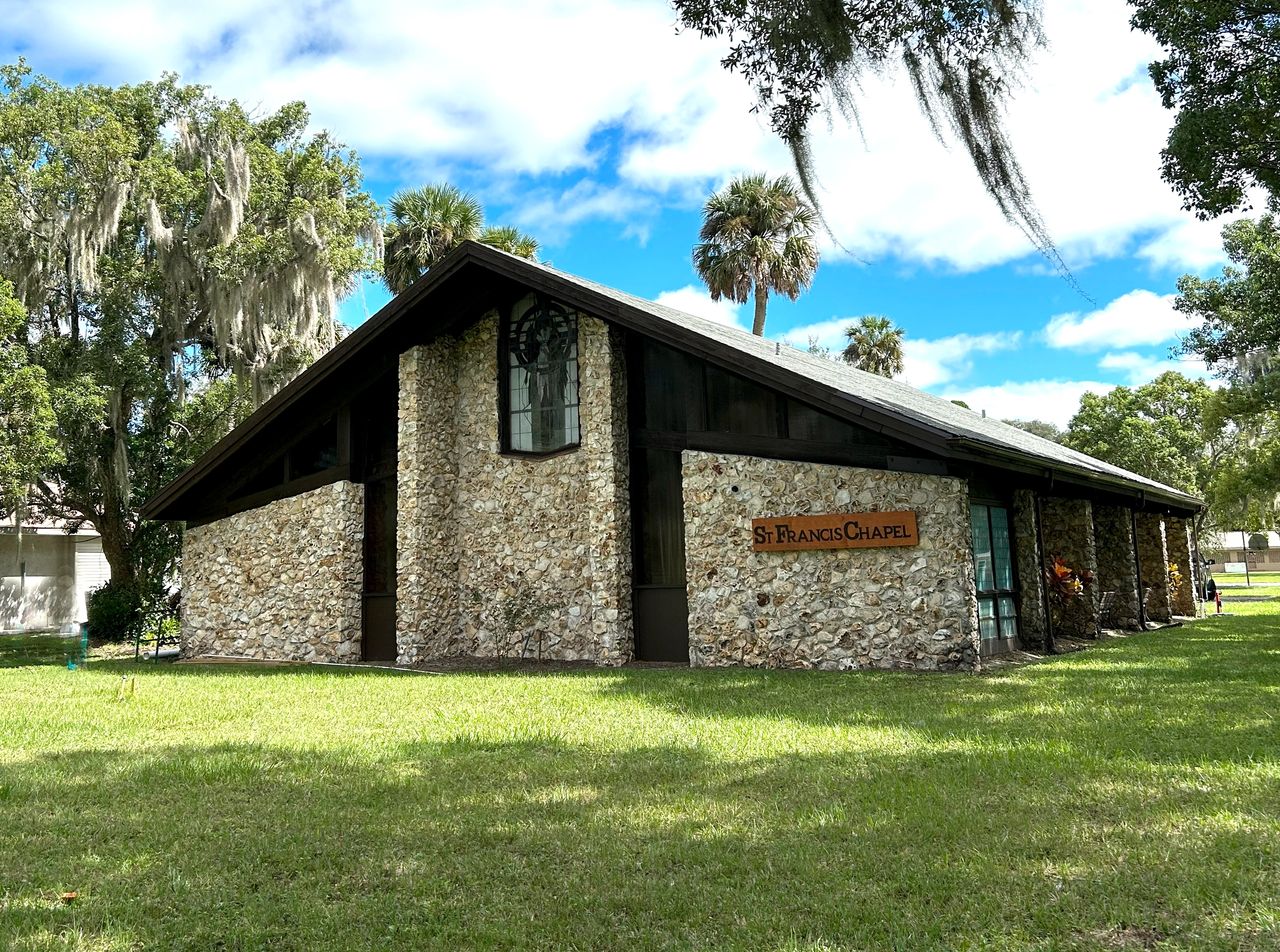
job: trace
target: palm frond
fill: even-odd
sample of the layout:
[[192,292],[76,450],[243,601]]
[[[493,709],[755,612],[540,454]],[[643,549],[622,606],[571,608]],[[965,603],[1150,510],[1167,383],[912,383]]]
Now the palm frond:
[[739,303],[747,302],[758,289],[766,296],[776,291],[794,299],[811,284],[819,259],[814,239],[817,216],[800,195],[792,178],[783,175],[771,180],[764,175],[746,175],[738,178],[706,200],[698,243],[693,250],[693,264],[714,299],[728,298]]

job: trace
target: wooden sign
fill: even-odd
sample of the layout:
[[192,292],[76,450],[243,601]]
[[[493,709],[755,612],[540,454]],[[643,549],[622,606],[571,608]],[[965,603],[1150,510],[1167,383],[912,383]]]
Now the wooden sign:
[[915,513],[911,511],[893,512],[843,513],[756,518],[752,520],[753,547],[754,551],[774,551],[911,546],[918,544],[919,538]]

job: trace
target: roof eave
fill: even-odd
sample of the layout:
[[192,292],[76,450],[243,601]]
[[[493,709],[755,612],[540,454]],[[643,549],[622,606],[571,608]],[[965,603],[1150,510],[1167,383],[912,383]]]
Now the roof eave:
[[179,475],[146,501],[139,509],[140,518],[164,521],[183,518],[164,515],[164,510],[201,479],[210,467],[245,444],[283,411],[296,403],[323,383],[349,359],[377,339],[382,330],[453,274],[471,258],[471,251],[465,244],[452,252],[404,292],[394,297],[368,320],[353,331],[286,386],[258,408],[238,426],[207,450]]
[[1107,473],[1102,473],[1044,457],[1021,453],[967,437],[958,437],[951,442],[958,449],[1019,463],[1026,467],[1064,476],[1120,494],[1135,497],[1140,500],[1161,503],[1178,510],[1194,513],[1204,508],[1203,500],[1170,487],[1130,480]]
[[497,275],[553,295],[589,313],[772,386],[880,432],[888,433],[944,458],[981,458],[982,462],[1028,472],[1054,472],[1086,484],[1193,512],[1203,508],[1203,501],[1174,489],[1133,481],[964,436],[822,382],[761,355],[734,349],[712,337],[661,319],[632,304],[515,257],[469,241],[453,251],[410,288],[392,300],[249,417],[143,505],[140,515],[149,519],[180,519],[167,511],[202,480],[223,459],[238,450],[287,409],[307,397],[350,360],[365,351],[403,316],[469,263],[476,262]]

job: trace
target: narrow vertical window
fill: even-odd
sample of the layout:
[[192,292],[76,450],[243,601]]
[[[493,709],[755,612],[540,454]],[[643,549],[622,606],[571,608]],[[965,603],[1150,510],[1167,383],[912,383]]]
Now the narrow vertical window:
[[580,441],[577,315],[558,304],[539,297],[526,298],[515,306],[504,331],[503,356],[506,411],[504,447],[507,451],[536,454],[551,453],[578,445]]
[[971,504],[971,536],[975,566],[975,581],[978,594],[979,624],[982,653],[989,654],[1017,647],[1018,619],[1012,557],[1012,542],[1009,525],[1008,511],[1005,507]]

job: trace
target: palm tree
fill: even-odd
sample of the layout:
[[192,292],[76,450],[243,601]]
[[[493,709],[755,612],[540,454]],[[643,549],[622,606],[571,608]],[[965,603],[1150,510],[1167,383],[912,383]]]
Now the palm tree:
[[531,260],[536,260],[539,247],[537,239],[529,235],[522,233],[512,226],[490,226],[478,237],[480,242],[511,254]]
[[441,258],[463,241],[477,239],[484,224],[481,204],[472,196],[449,184],[432,184],[424,187],[397,192],[390,201],[390,218],[384,234],[384,280],[393,294],[402,292]]
[[521,257],[535,259],[539,248],[537,240],[511,227],[484,227],[484,214],[481,203],[473,196],[445,182],[399,192],[389,201],[390,219],[384,231],[384,281],[392,292],[398,294],[406,289],[442,258],[464,241],[477,240]]
[[741,177],[710,197],[706,203],[699,244],[693,250],[693,263],[715,301],[724,297],[742,304],[754,293],[753,334],[763,336],[769,292],[783,293],[793,300],[811,284],[819,259],[814,237],[817,214],[800,196],[794,181],[788,175],[769,180],[763,175]]
[[890,378],[902,373],[904,369],[903,330],[897,327],[886,317],[870,315],[862,317],[845,331],[849,342],[842,355],[845,361],[867,372]]

